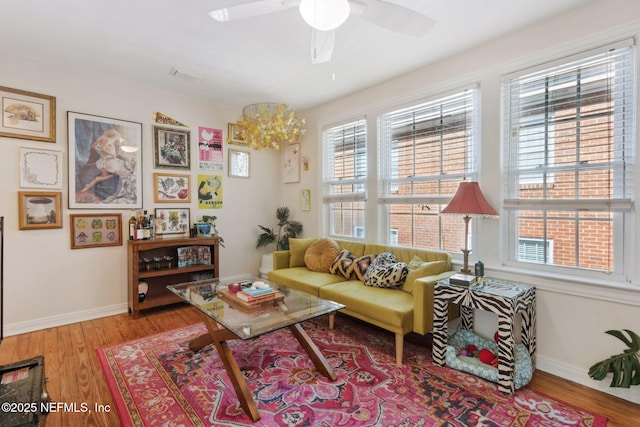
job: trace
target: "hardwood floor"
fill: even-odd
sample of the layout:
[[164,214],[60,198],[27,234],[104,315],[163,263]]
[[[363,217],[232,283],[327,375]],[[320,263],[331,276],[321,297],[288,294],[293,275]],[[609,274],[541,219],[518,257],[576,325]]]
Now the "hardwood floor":
[[[132,320],[128,314],[119,315],[8,337],[0,345],[0,366],[40,355],[45,356],[45,374],[48,379],[47,390],[55,402],[74,404],[79,408],[83,402],[92,410],[88,413],[63,411],[50,413],[46,418],[46,427],[93,426],[113,427],[120,424],[96,354],[97,348],[189,325],[202,321],[196,309],[183,305],[176,305],[171,307],[155,311],[143,312],[138,319]],[[640,406],[537,370],[532,381],[527,387],[605,416],[609,419],[607,427],[640,426]],[[110,410],[93,411],[97,404]]]

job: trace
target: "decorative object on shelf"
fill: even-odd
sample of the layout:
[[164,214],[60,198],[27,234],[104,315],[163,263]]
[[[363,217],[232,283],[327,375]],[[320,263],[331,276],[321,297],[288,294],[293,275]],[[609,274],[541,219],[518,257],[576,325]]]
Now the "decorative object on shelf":
[[22,191],[18,193],[19,221],[19,229],[23,230],[38,229],[62,228],[62,215],[61,192],[34,192]]
[[[615,387],[628,388],[632,385],[640,385],[640,337],[635,332],[625,329],[623,330],[608,330],[606,333],[615,337],[624,342],[629,347],[621,353],[612,356],[591,366],[588,373],[591,378],[600,381],[607,376],[609,372],[613,373],[610,385],[610,387]],[[624,335],[623,331],[628,334],[629,338]]]
[[0,123],[0,136],[55,143],[56,129],[56,98],[52,96],[0,86],[0,93],[1,107],[3,119]]
[[25,188],[56,189],[62,189],[63,175],[63,160],[61,151],[53,150],[44,150],[20,147],[20,187]]
[[155,208],[156,228],[156,235],[161,236],[167,235],[184,234],[189,231],[190,219],[190,208]]
[[76,249],[97,247],[110,246],[118,246],[122,245],[122,215],[119,213],[107,213],[103,214],[70,214],[71,249]]
[[[304,131],[305,119],[296,119],[294,110],[285,104],[281,104],[269,102],[248,105],[243,108],[243,118],[236,123],[244,132],[244,139],[245,145],[257,150],[271,149],[279,150],[282,144],[286,145],[296,143]],[[227,141],[230,142],[238,141],[238,136],[231,133],[231,124],[230,131]]]
[[90,208],[129,209],[141,208],[142,203],[142,157],[141,153],[142,141],[142,124],[128,121],[73,112],[68,112],[69,158],[69,208],[92,209]]
[[228,173],[230,177],[249,178],[250,164],[250,153],[245,151],[229,149],[229,164]]
[[464,181],[460,183],[454,196],[447,206],[439,213],[442,215],[462,215],[465,223],[465,231],[464,240],[465,248],[461,250],[464,256],[464,262],[460,273],[467,274],[472,274],[468,262],[468,257],[471,251],[468,247],[469,221],[473,217],[485,217],[489,218],[498,216],[498,214],[489,204],[484,197],[477,182],[470,182]]
[[160,203],[187,203],[191,201],[191,175],[154,173],[154,201]]
[[206,237],[213,236],[218,238],[219,246],[224,247],[224,239],[220,236],[218,231],[216,225],[217,216],[209,215],[203,215],[201,220],[196,224],[198,229],[198,234]]
[[294,220],[290,220],[290,211],[288,207],[279,207],[276,212],[278,231],[276,235],[273,228],[266,227],[261,225],[257,226],[264,232],[260,234],[256,243],[256,248],[265,247],[276,242],[276,250],[289,250],[289,238],[296,238],[303,230],[303,225],[299,222]]
[[157,168],[169,168],[190,170],[190,131],[185,129],[153,126],[154,148],[154,166]]

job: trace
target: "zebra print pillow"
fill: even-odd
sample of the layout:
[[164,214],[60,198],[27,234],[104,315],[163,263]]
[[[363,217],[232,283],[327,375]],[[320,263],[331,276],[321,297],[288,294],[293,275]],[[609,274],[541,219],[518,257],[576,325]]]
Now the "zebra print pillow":
[[368,269],[364,277],[364,285],[383,288],[400,288],[404,283],[409,272],[407,264],[403,262],[397,262],[395,255],[385,252],[377,256],[374,261],[370,264]]

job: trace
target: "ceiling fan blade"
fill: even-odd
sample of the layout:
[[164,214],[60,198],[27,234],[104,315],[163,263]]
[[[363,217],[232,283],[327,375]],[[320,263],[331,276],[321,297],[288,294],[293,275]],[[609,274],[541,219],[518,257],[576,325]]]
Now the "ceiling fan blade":
[[[434,20],[418,12],[402,6],[382,0],[368,0],[366,8],[360,13],[361,18],[371,23],[394,32],[414,37],[423,37],[432,29],[435,24]],[[353,8],[351,13],[357,13]]]
[[300,2],[283,0],[260,0],[252,2],[215,10],[208,13],[210,17],[219,22],[223,22],[239,20],[268,14],[284,10],[291,7],[295,6]]
[[335,41],[335,30],[327,31],[323,31],[312,28],[311,37],[311,58],[312,64],[317,64],[327,62],[331,60]]

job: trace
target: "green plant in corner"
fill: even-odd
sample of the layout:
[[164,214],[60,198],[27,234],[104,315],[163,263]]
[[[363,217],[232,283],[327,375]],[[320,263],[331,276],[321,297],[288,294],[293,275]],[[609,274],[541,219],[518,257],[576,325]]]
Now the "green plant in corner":
[[609,372],[614,373],[609,387],[617,387],[628,388],[632,385],[640,385],[640,337],[632,331],[624,329],[630,338],[626,337],[622,331],[616,330],[609,330],[605,332],[619,339],[629,347],[621,353],[610,357],[591,366],[589,370],[589,376],[594,379],[599,381],[605,378]]
[[278,231],[276,235],[273,228],[266,227],[261,225],[257,226],[264,232],[259,235],[256,245],[256,248],[264,247],[276,242],[276,250],[289,250],[289,244],[288,239],[297,237],[303,230],[303,226],[300,222],[289,219],[290,215],[290,211],[288,207],[279,207],[276,211],[276,217],[278,221]]

